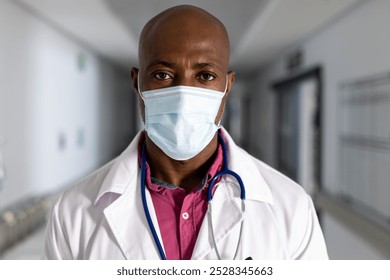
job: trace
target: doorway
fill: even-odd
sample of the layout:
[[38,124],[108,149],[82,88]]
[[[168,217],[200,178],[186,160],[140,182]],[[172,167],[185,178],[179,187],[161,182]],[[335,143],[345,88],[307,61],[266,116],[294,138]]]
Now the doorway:
[[272,86],[276,94],[276,148],[276,160],[277,168],[283,173],[304,187],[309,194],[316,192],[321,187],[321,70],[318,66],[317,68],[289,78],[279,81]]

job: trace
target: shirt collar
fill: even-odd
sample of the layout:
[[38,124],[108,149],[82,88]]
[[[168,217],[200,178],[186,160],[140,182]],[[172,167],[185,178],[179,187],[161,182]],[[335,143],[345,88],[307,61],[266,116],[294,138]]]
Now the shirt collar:
[[[221,171],[223,163],[223,153],[221,144],[218,144],[218,146],[215,158],[206,175],[198,187],[194,186],[194,191],[197,191],[201,189],[210,182],[214,175]],[[148,162],[146,162],[146,182],[147,186],[150,190],[162,193],[169,189],[177,189],[178,187],[165,182],[160,181],[152,177],[151,176],[150,168]],[[145,132],[143,132],[140,137],[138,143],[138,165],[141,166],[142,148],[144,144],[145,138]]]

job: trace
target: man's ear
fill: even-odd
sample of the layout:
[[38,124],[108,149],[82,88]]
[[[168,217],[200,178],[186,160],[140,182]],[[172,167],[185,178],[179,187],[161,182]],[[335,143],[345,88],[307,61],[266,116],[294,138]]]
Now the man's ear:
[[138,81],[138,77],[139,69],[134,67],[131,70],[131,72],[132,84],[135,92],[138,93],[139,88]]
[[227,98],[232,87],[235,79],[235,72],[233,71],[229,71],[227,74],[227,81],[226,92],[222,99],[221,104],[219,110],[215,119],[215,124],[217,124],[221,122],[223,115],[225,107],[227,100]]
[[140,112],[143,122],[145,122],[145,107],[144,102],[141,97],[140,99],[139,92],[139,86],[138,81],[139,69],[134,67],[131,70],[132,85],[137,96],[137,99]]
[[225,97],[227,97],[233,86],[235,79],[235,72],[233,71],[229,71],[227,75],[227,79],[228,79],[227,83],[226,93]]

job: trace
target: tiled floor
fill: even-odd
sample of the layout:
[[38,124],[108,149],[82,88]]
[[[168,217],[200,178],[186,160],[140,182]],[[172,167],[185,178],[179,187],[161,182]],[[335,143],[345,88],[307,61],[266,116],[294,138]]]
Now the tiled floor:
[[8,250],[2,255],[0,255],[0,259],[7,260],[38,260],[43,258],[44,239],[45,233],[45,226],[38,229],[24,239],[20,242],[12,247]]

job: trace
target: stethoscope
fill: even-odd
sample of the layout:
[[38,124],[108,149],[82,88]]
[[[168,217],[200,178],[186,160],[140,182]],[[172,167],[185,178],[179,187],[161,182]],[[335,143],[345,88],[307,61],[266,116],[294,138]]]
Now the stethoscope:
[[[235,178],[239,185],[241,193],[241,210],[244,214],[245,210],[245,188],[243,182],[241,178],[238,174],[233,171],[228,169],[228,164],[227,151],[225,143],[222,137],[220,132],[218,132],[219,141],[222,147],[223,153],[223,170],[218,173],[212,178],[208,187],[207,195],[208,201],[208,205],[207,214],[210,228],[211,228],[212,241],[213,243],[215,252],[219,260],[221,260],[220,254],[216,242],[213,228],[212,217],[212,198],[213,200],[212,190],[216,182],[216,180],[220,178],[225,175],[229,175]],[[166,256],[163,248],[151,218],[146,199],[146,186],[145,182],[146,178],[146,162],[145,143],[142,148],[141,167],[141,194],[144,211],[151,231],[156,245],[158,249],[160,256],[162,260],[166,260]],[[239,237],[235,253],[233,259],[236,259],[238,251],[242,236],[243,224],[243,220],[241,221]]]

